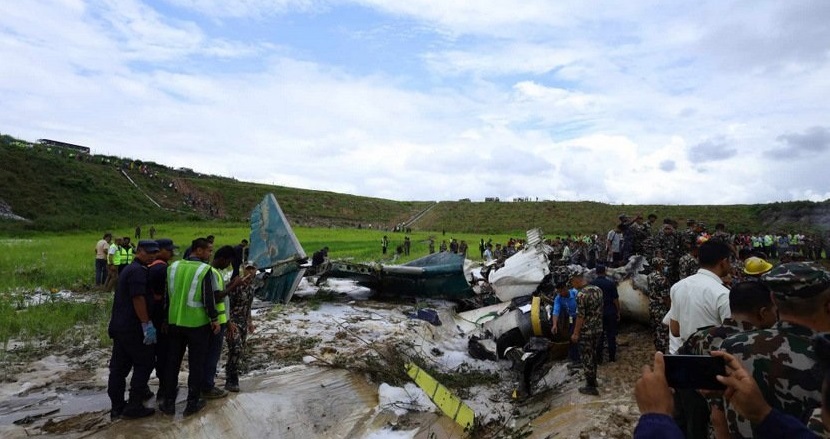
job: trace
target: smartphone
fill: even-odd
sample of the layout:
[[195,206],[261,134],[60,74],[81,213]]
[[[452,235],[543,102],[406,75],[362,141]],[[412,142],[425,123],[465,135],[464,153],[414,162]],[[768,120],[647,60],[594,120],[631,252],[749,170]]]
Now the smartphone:
[[714,357],[707,355],[664,355],[666,378],[670,387],[677,389],[693,389],[722,390],[726,387],[715,378],[718,375],[726,376],[725,365],[725,360],[721,357]]

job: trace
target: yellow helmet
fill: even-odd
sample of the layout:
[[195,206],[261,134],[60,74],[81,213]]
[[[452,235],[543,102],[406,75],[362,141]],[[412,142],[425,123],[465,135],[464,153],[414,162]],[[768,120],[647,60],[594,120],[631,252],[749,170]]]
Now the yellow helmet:
[[761,258],[757,257],[750,257],[745,260],[745,266],[743,272],[749,275],[760,275],[768,271],[773,268],[773,265]]

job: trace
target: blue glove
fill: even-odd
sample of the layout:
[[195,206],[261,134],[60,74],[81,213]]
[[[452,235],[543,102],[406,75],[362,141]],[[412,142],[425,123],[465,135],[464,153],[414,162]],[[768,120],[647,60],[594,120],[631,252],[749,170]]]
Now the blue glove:
[[142,323],[142,328],[144,336],[143,344],[148,345],[154,344],[157,342],[157,338],[156,329],[151,321],[146,323]]

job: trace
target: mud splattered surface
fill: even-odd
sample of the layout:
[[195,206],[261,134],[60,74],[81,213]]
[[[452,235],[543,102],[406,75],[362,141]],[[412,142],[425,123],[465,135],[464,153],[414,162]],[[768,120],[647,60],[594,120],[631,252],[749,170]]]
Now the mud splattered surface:
[[[416,356],[437,372],[476,413],[480,426],[475,437],[592,438],[630,438],[639,415],[633,396],[633,386],[642,366],[652,359],[651,335],[645,327],[626,323],[620,329],[618,361],[599,366],[600,397],[586,396],[575,391],[582,383],[580,372],[568,372],[563,361],[553,365],[548,376],[550,388],[524,401],[513,400],[516,379],[508,361],[474,360],[467,353],[467,336],[454,322],[451,302],[409,303],[387,303],[342,296],[329,297],[323,302],[302,294],[286,306],[257,302],[256,331],[249,339],[249,357],[241,393],[222,400],[212,401],[201,417],[171,418],[158,414],[146,420],[110,422],[106,389],[108,353],[91,342],[84,347],[51,346],[26,355],[6,354],[0,393],[0,436],[129,437],[131,431],[146,431],[154,437],[182,437],[183,432],[195,431],[206,422],[224,424],[223,431],[239,437],[393,437],[421,438],[464,437],[464,431],[443,415],[412,409],[411,401],[389,401],[377,394],[382,382],[399,389],[408,388],[399,371],[382,370],[398,363],[383,356],[403,353]],[[438,310],[443,325],[437,326],[407,316],[417,307],[428,306]],[[281,416],[292,420],[293,432],[254,428],[258,416],[277,424]],[[154,391],[158,383],[154,376],[150,383]],[[179,383],[187,379],[185,366]],[[412,402],[423,396],[412,394]],[[221,370],[217,383],[223,384]]]

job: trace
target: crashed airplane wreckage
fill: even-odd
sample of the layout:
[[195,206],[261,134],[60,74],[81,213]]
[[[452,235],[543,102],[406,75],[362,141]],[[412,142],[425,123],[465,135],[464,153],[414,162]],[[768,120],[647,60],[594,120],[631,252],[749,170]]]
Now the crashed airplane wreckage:
[[[402,265],[362,264],[345,261],[331,261],[316,280],[318,285],[329,278],[350,279],[374,291],[379,297],[405,297],[423,299],[447,299],[465,304],[476,303],[478,308],[457,314],[464,323],[458,327],[469,337],[468,348],[471,357],[482,359],[510,359],[519,377],[517,396],[527,396],[546,386],[545,377],[551,366],[550,360],[563,359],[567,352],[567,318],[558,320],[563,326],[555,337],[552,333],[550,314],[551,296],[555,294],[552,271],[563,262],[551,259],[553,248],[545,244],[541,229],[528,230],[526,245],[514,255],[499,263],[493,262],[477,269],[461,255],[448,252],[435,253]],[[307,255],[299,243],[273,194],[268,194],[251,214],[250,259],[268,273],[263,291],[265,300],[287,303],[306,271]],[[607,275],[617,282],[623,318],[647,323],[649,315],[646,277],[640,273],[646,264],[643,256],[633,256],[625,267],[607,270]],[[589,282],[595,276],[592,269],[584,273]],[[490,306],[480,307],[491,294],[489,303],[502,302]],[[575,270],[585,270],[578,266],[571,266]]]
[[307,260],[307,256],[280,207],[274,195],[269,193],[253,210],[251,214],[251,226],[249,258],[258,268],[266,273],[264,286],[261,293],[266,300],[283,303],[290,301],[306,270],[303,265]]

